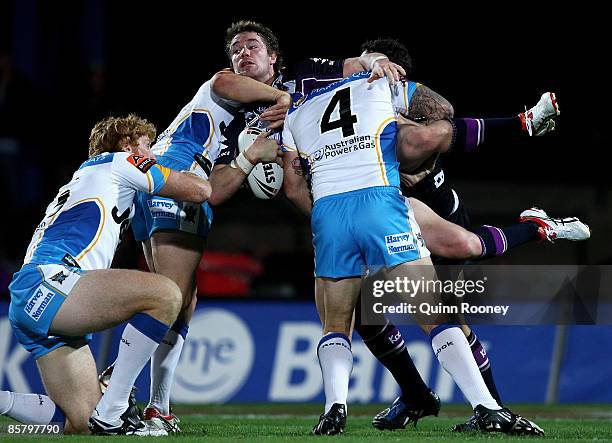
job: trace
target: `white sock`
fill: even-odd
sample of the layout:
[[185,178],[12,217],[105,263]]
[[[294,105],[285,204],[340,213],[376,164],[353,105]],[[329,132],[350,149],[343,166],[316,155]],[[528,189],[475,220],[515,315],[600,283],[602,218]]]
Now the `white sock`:
[[349,381],[353,366],[353,356],[350,343],[348,339],[344,334],[336,333],[328,333],[323,337],[319,343],[317,352],[322,372],[325,396],[325,414],[329,411],[331,407],[334,403],[339,403],[346,406],[348,393]]
[[58,409],[55,404],[49,397],[45,395],[29,393],[25,394],[6,391],[0,391],[0,415],[5,415],[14,419],[23,424],[44,425],[51,423]]
[[185,341],[182,335],[171,329],[170,329],[154,353],[151,362],[151,371],[150,400],[147,407],[154,407],[164,415],[170,414],[170,392],[173,380],[174,373],[179,361],[180,355]]
[[497,410],[501,408],[491,395],[484,381],[471,352],[469,345],[465,336],[459,327],[451,327],[442,330],[436,333],[434,328],[434,335],[431,339],[433,349],[435,354],[443,368],[449,373],[462,392],[471,404],[472,408],[480,404],[490,409]]
[[158,343],[128,323],[123,331],[118,354],[107,390],[96,407],[100,419],[107,422],[111,422],[118,419],[127,409],[130,392],[135,381],[157,347]]

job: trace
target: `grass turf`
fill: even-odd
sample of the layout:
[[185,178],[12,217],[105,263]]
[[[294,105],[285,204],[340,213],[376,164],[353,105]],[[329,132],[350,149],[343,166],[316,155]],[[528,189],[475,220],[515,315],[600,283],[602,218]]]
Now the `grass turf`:
[[[444,406],[439,418],[426,418],[420,421],[416,430],[411,426],[405,430],[380,432],[371,426],[371,416],[380,410],[382,406],[349,406],[349,421],[344,435],[336,437],[315,437],[308,434],[317,420],[321,405],[252,404],[248,405],[180,406],[175,409],[182,421],[183,434],[168,438],[184,441],[219,442],[243,441],[248,442],[304,441],[312,443],[319,438],[328,439],[337,438],[342,442],[385,441],[417,442],[424,441],[460,441],[483,440],[523,441],[526,437],[512,437],[501,434],[456,434],[449,431],[452,425],[468,417],[471,411],[465,406]],[[547,433],[541,440],[553,440],[557,442],[584,441],[612,441],[612,405],[564,405],[560,406],[516,405],[512,409],[539,424]],[[0,417],[4,435],[0,434],[0,441],[13,440],[22,442],[31,441],[58,440],[56,437],[6,435],[6,426],[14,421]],[[63,438],[71,442],[91,441],[101,439],[108,441],[135,437],[85,437],[71,436]]]

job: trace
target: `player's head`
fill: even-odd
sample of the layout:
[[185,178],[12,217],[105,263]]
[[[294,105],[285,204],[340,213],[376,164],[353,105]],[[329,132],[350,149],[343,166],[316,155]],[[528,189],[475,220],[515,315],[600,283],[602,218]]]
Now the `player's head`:
[[230,60],[234,72],[245,75],[259,81],[266,82],[275,76],[279,71],[282,65],[282,59],[278,39],[269,28],[257,22],[244,20],[232,24],[226,31],[225,45],[227,54]]
[[136,153],[140,155],[151,156],[150,149],[150,143],[155,137],[156,133],[156,129],[154,125],[146,120],[141,118],[134,114],[130,114],[126,117],[108,117],[96,123],[91,132],[89,139],[89,157],[106,152],[115,152],[126,151]]
[[389,60],[403,67],[408,75],[412,72],[413,66],[412,58],[409,54],[408,49],[399,40],[392,38],[379,38],[379,39],[367,41],[361,45],[361,50],[366,53],[377,52],[384,54],[389,58]]

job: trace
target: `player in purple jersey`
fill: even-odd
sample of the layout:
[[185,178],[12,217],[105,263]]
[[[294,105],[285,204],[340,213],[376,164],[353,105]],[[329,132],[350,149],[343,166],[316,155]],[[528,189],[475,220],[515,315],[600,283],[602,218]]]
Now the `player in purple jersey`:
[[[316,85],[317,77],[324,77],[324,82],[328,83],[340,78],[344,73],[338,72],[338,68],[342,69],[343,66],[353,63],[360,63],[359,59],[355,58],[342,63],[325,60],[315,59],[302,63],[299,69],[294,69],[295,81],[281,81],[292,76],[283,76],[279,73],[275,73],[275,76],[267,78],[266,82],[287,89],[294,88],[303,90]],[[259,24],[251,22],[240,22],[228,30],[227,39],[228,48],[231,48],[232,41],[244,33],[247,40],[255,35],[270,35],[271,31]],[[251,122],[256,124],[258,110],[264,120],[271,113],[261,112],[266,108],[261,105],[256,111],[250,111],[250,118],[244,118],[244,124]],[[475,249],[480,248],[480,244],[476,237],[474,237],[478,243],[477,248],[468,244],[465,246],[470,249],[466,252],[458,252],[455,244],[455,254],[461,257],[466,256],[473,256]],[[236,147],[228,146],[227,153],[228,159],[231,159],[232,153],[236,153]],[[236,72],[240,72],[240,67],[233,63]],[[228,88],[224,93],[232,94],[232,88]],[[465,243],[463,239],[468,234],[464,229],[464,233],[461,241]],[[452,249],[447,243],[448,249]],[[371,62],[366,64],[367,67]],[[235,122],[239,122],[236,118]]]

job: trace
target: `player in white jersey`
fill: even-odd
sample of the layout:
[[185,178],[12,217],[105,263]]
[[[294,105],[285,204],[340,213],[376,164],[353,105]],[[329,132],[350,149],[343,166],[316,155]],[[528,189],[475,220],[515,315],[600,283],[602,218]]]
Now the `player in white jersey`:
[[[170,393],[173,377],[188,330],[188,326],[197,300],[196,272],[204,250],[207,236],[212,222],[212,211],[209,205],[215,205],[230,197],[241,185],[252,168],[259,162],[275,160],[280,152],[278,141],[266,138],[267,133],[259,137],[245,152],[226,164],[216,164],[220,153],[226,146],[234,127],[232,122],[240,104],[221,98],[216,89],[226,86],[241,90],[235,83],[226,81],[226,72],[220,72],[202,85],[192,100],[185,106],[166,130],[161,134],[153,148],[159,164],[178,170],[188,170],[211,180],[212,194],[208,202],[201,205],[144,193],[138,194],[136,214],[132,223],[136,240],[142,241],[144,253],[150,270],[168,277],[178,285],[181,291],[183,302],[181,311],[162,344],[152,357],[150,399],[144,413],[146,418],[158,417],[166,422],[172,430],[179,431],[176,417],[170,412]],[[281,111],[281,120],[290,103],[289,94],[259,82],[257,88],[238,95],[239,102],[264,101],[279,104]],[[275,53],[268,53],[266,46],[260,41],[256,52],[253,43],[249,43],[251,48],[250,67],[259,66],[262,75],[274,71]]]
[[[15,274],[9,287],[11,298],[9,318],[18,340],[36,359],[48,396],[0,391],[0,412],[27,423],[45,424],[51,422],[66,423],[65,432],[88,432],[88,427],[95,433],[153,435],[167,434],[165,430],[140,422],[128,400],[134,381],[164,336],[181,308],[181,296],[178,287],[166,277],[132,270],[109,269],[122,232],[132,216],[134,195],[139,191],[200,203],[210,197],[211,187],[207,181],[192,174],[177,172],[157,164],[149,149],[150,140],[155,134],[154,126],[134,115],[124,118],[108,118],[95,125],[90,138],[90,157],[74,174],[71,181],[61,188],[36,229],[21,269]],[[102,400],[94,361],[88,345],[92,333],[126,322],[113,377]]]
[[[392,93],[386,82],[381,80],[368,84],[369,72],[363,72],[312,92],[296,102],[288,112],[283,133],[283,146],[290,151],[297,152],[309,161],[312,189],[312,226],[315,255],[315,276],[323,288],[324,304],[321,308],[325,334],[318,345],[318,355],[322,370],[326,400],[325,411],[312,431],[316,434],[342,433],[346,419],[346,400],[352,361],[349,337],[353,312],[360,287],[360,277],[366,268],[384,266],[393,280],[396,276],[435,279],[432,266],[416,268],[412,265],[432,265],[412,217],[412,211],[399,192],[399,177],[396,150],[396,122],[394,108],[402,109],[402,95]],[[473,407],[495,424],[509,416],[508,423],[515,425],[518,417],[499,406],[486,388],[465,337],[458,326],[447,323],[449,319],[441,316],[435,319],[417,319],[423,330],[430,334],[434,351],[441,364],[451,375]],[[439,301],[439,296],[433,295],[431,302]]]

